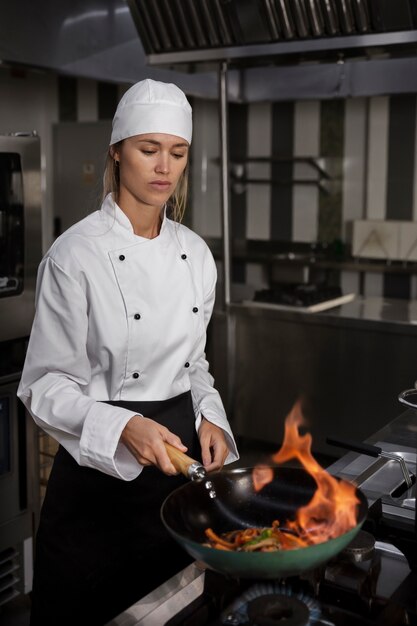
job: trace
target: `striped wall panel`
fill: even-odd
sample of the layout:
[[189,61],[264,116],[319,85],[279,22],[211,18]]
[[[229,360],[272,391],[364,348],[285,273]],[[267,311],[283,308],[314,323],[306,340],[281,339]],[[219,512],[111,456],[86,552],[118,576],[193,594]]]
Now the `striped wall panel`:
[[290,182],[293,177],[293,163],[289,160],[284,160],[293,155],[294,145],[294,113],[295,105],[291,102],[272,103],[272,121],[271,154],[272,158],[271,167],[271,179],[274,183],[271,187],[271,198],[270,235],[272,240],[285,241],[292,239],[293,219],[293,188]]
[[[319,189],[315,184],[309,185],[302,184],[293,186],[292,204],[293,208],[292,229],[292,240],[302,242],[315,242],[318,238]],[[320,157],[320,103],[316,101],[300,101],[295,104],[294,117],[294,157]],[[301,162],[294,164],[293,173],[294,179],[316,182],[318,178],[317,171],[308,164]]]
[[[417,105],[416,95],[383,96],[345,100],[260,103],[245,105],[245,113],[238,118],[236,114],[240,105],[234,105],[235,126],[234,135],[241,142],[246,142],[247,156],[270,156],[270,163],[247,163],[245,174],[249,178],[270,178],[275,184],[248,184],[240,202],[235,199],[232,232],[250,239],[305,242],[326,241],[330,243],[337,238],[349,243],[352,220],[360,219],[417,220],[417,143],[416,139]],[[357,272],[342,272],[340,278],[343,292],[360,291],[369,296],[384,295],[388,297],[417,297],[417,277],[401,277],[387,273],[369,272],[360,280]],[[324,156],[335,179],[331,192],[327,194],[316,186],[307,184],[289,184],[290,180],[317,180],[317,173],[303,163],[291,163],[291,157]],[[253,283],[261,275],[252,269],[250,277]]]

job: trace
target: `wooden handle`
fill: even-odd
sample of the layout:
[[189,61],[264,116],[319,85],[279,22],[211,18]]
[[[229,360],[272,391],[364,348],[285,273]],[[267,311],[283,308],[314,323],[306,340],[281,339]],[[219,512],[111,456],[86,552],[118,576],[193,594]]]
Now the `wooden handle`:
[[165,446],[169,457],[176,470],[181,473],[188,478],[190,478],[188,471],[191,465],[195,464],[200,465],[197,461],[193,459],[175,447],[170,444],[165,442]]

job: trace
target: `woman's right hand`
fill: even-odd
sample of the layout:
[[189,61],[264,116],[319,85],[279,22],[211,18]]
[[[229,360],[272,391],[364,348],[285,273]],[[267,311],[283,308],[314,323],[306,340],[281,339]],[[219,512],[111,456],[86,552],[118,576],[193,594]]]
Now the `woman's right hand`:
[[145,466],[150,465],[155,465],[164,473],[168,475],[175,475],[178,473],[168,456],[164,443],[165,442],[169,443],[183,452],[186,452],[187,447],[182,444],[181,439],[164,426],[149,418],[136,415],[129,420],[122,432],[120,440],[129,450],[135,457],[139,463]]

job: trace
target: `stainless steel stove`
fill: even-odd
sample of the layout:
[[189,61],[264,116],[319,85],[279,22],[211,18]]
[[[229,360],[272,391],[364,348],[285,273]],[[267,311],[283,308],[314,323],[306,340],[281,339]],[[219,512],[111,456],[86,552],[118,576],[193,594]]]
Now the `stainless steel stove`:
[[369,515],[362,529],[352,544],[334,559],[320,568],[296,577],[273,581],[232,579],[207,569],[202,564],[193,563],[157,589],[110,622],[108,626],[251,626],[306,626],[310,625],[343,626],[348,625],[417,626],[417,588],[415,504],[415,484],[417,437],[417,412],[408,411],[369,439],[368,443],[381,446],[385,451],[401,454],[409,472],[413,477],[412,485],[407,488],[400,463],[388,458],[376,459],[350,452],[329,468],[330,472],[358,482],[368,499]]

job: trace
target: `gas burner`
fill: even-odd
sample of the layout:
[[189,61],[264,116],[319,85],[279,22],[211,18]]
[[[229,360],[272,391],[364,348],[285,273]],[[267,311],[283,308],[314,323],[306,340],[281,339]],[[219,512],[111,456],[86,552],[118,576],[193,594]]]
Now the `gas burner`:
[[374,554],[375,546],[375,539],[371,534],[365,531],[361,530],[352,541],[340,554],[340,558],[346,561],[349,561],[357,563],[370,560]]
[[310,613],[306,604],[295,597],[276,594],[268,594],[257,598],[248,603],[247,612],[250,624],[254,624],[257,626],[274,626],[278,625],[293,626],[307,626],[310,622]]
[[294,591],[288,584],[272,582],[255,584],[248,589],[223,612],[221,623],[226,626],[250,625],[265,626],[307,626],[318,621],[321,613],[319,604],[310,596],[302,592]]

